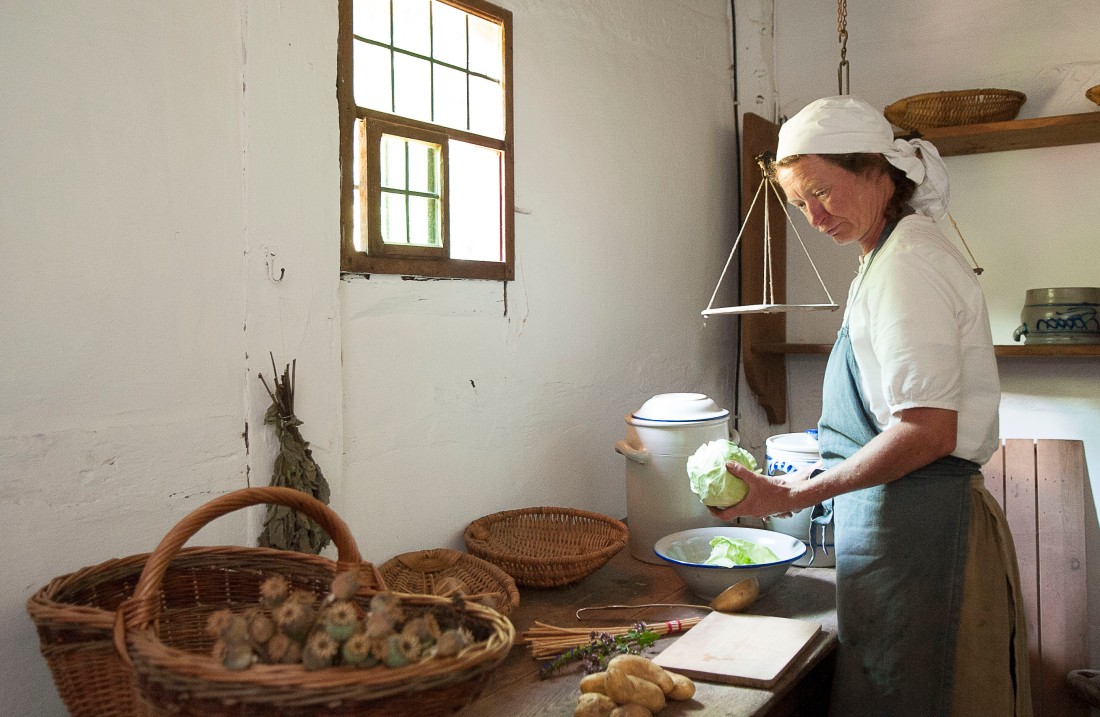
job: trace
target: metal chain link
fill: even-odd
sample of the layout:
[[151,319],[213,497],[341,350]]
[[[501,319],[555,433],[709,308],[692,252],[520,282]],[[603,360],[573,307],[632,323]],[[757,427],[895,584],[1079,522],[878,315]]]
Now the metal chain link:
[[847,0],[838,0],[837,11],[838,16],[837,27],[839,40],[841,47],[840,56],[841,60],[838,66],[838,94],[843,95],[849,94],[850,86],[849,67],[849,63],[846,57],[846,45],[848,37],[847,26]]

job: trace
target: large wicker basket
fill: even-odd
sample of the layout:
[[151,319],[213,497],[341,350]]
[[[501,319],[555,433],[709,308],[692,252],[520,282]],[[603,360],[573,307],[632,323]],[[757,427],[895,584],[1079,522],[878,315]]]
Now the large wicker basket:
[[[199,508],[174,527],[152,553],[106,563],[54,580],[27,603],[42,638],[42,647],[67,705],[74,715],[123,715],[266,716],[451,714],[477,697],[490,669],[506,655],[515,632],[506,618],[483,606],[470,605],[470,621],[482,641],[458,657],[437,660],[427,668],[372,669],[338,668],[310,671],[299,665],[256,665],[239,672],[228,672],[211,657],[211,640],[204,631],[207,615],[216,610],[255,607],[261,581],[274,574],[285,576],[294,586],[324,595],[337,571],[357,570],[362,580],[361,602],[386,586],[377,570],[361,559],[348,527],[327,507],[303,493],[286,488],[253,488],[227,494]],[[183,544],[209,521],[237,509],[265,503],[285,504],[310,516],[330,535],[340,554],[337,563],[318,556],[257,548],[214,547],[182,548]],[[446,599],[401,596],[403,603],[426,609]],[[110,641],[112,655],[103,648]]]
[[994,89],[976,89],[925,93],[903,98],[887,106],[884,111],[886,118],[896,126],[912,131],[924,131],[932,128],[1011,120],[1015,118],[1026,99],[1026,94],[1014,90]]
[[549,507],[536,507],[495,513],[469,523],[464,533],[465,544],[471,553],[496,565],[514,578],[517,584],[539,588],[560,587],[576,583],[602,566],[625,546],[628,536],[627,527],[621,522],[602,514],[569,508]]
[[390,590],[407,593],[449,596],[456,592],[461,592],[471,599],[487,602],[502,614],[508,615],[519,605],[520,596],[513,578],[496,566],[471,554],[447,548],[437,548],[400,554],[382,564],[378,569]]

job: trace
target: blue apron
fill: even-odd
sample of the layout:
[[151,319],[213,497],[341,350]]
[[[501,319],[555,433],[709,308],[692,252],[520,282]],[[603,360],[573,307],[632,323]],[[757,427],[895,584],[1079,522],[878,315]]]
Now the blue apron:
[[[970,507],[970,479],[981,466],[955,457],[946,457],[892,482],[840,495],[833,499],[839,643],[830,714],[840,717],[937,716],[950,714],[956,639],[962,602]],[[826,469],[851,456],[880,432],[861,395],[858,370],[845,321],[830,355],[824,377],[822,414],[819,425],[819,448]],[[893,227],[888,225],[879,244],[880,248]],[[870,271],[877,247],[863,271]]]

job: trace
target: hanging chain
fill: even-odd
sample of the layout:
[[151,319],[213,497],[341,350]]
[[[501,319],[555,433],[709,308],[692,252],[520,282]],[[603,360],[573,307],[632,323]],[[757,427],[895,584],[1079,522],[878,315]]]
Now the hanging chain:
[[838,94],[842,95],[846,95],[850,93],[849,71],[849,63],[846,57],[846,45],[848,37],[847,26],[847,0],[838,0],[837,10],[838,16],[837,27],[839,40],[841,48],[840,53],[840,62],[838,66]]

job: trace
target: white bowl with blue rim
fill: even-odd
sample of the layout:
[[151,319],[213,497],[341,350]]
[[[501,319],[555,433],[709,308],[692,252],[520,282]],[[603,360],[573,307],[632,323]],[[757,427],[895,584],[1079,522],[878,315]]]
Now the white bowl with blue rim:
[[[789,535],[769,530],[736,526],[695,528],[672,533],[658,540],[654,546],[654,552],[670,565],[693,593],[708,601],[735,584],[753,577],[757,578],[761,595],[783,577],[794,562],[803,556],[807,549],[803,542]],[[727,567],[703,563],[711,554],[711,540],[717,536],[741,539],[769,549],[778,557],[775,562]]]

